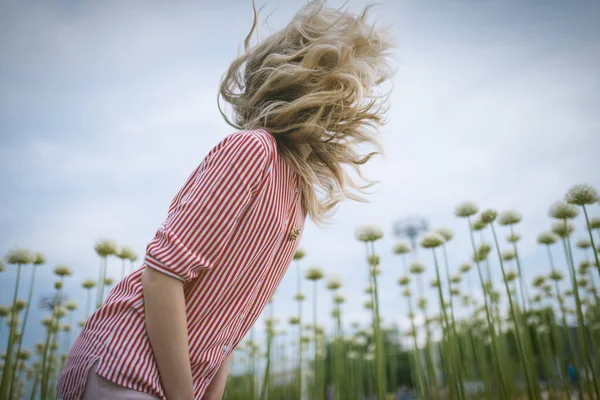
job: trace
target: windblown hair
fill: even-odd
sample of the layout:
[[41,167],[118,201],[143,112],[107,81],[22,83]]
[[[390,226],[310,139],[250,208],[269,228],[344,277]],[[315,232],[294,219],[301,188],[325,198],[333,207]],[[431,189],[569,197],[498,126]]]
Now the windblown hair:
[[[219,96],[231,106],[234,114],[232,122],[218,105],[220,112],[230,125],[241,130],[264,129],[274,136],[278,144],[278,151],[302,178],[302,204],[307,213],[316,224],[324,223],[331,215],[331,211],[341,200],[348,198],[359,201],[366,201],[361,195],[374,183],[363,176],[359,168],[373,156],[382,153],[378,129],[385,122],[389,93],[384,93],[380,85],[394,74],[389,58],[392,43],[386,29],[377,29],[366,21],[371,6],[366,7],[359,15],[326,7],[325,0],[314,0],[305,5],[285,28],[273,34],[251,49],[248,43],[257,26],[258,15],[254,8],[254,24],[245,41],[245,52],[233,62],[222,79]],[[376,150],[362,156],[358,152],[358,146],[374,146]],[[345,169],[346,165],[353,168],[362,182],[356,183]]]

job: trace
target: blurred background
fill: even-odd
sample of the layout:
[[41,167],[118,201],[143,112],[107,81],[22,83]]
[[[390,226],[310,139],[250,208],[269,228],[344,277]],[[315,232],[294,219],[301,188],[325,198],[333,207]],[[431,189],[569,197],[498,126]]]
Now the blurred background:
[[[24,346],[31,348],[41,334],[34,329],[44,312],[38,306],[43,297],[54,293],[52,267],[67,263],[74,275],[65,281],[65,293],[82,304],[85,295],[80,283],[87,278],[96,279],[100,262],[93,245],[103,237],[134,248],[140,266],[145,247],[166,215],[170,200],[210,149],[233,130],[222,119],[215,104],[220,77],[236,56],[252,23],[251,1],[0,1],[0,157],[5,165],[0,171],[0,254],[22,247],[46,254],[47,266],[40,267]],[[394,223],[408,217],[424,218],[431,228],[447,227],[463,238],[448,245],[451,271],[471,256],[466,223],[454,217],[454,207],[464,199],[501,210],[515,208],[523,214],[520,249],[526,279],[548,269],[544,251],[535,241],[538,233],[549,228],[548,207],[577,182],[600,186],[598,155],[600,143],[600,4],[596,1],[504,1],[486,0],[380,1],[373,14],[378,24],[390,25],[397,42],[397,68],[388,123],[381,130],[387,154],[365,167],[366,176],[380,180],[367,204],[344,202],[329,227],[321,230],[308,221],[301,244],[306,253],[302,266],[319,266],[328,274],[342,275],[345,321],[370,322],[370,312],[363,307],[367,273],[363,246],[355,240],[355,229],[364,224],[380,225],[385,237],[376,245],[381,258],[380,307],[385,322],[408,330],[409,323],[397,279],[403,269],[394,253]],[[283,27],[305,1],[275,0],[262,3],[261,38]],[[291,268],[275,297],[274,312],[283,322],[295,313],[295,275]],[[11,303],[16,270],[9,265],[0,275],[0,304]],[[367,1],[328,1],[329,6],[360,11]],[[107,275],[120,279],[120,261],[111,259]],[[317,301],[329,307],[331,295],[323,289]],[[333,325],[326,311],[319,322],[328,330]],[[426,263],[432,262],[429,252],[418,255]],[[0,342],[4,343],[9,329],[1,329]],[[74,320],[83,318],[85,310],[78,309]],[[427,281],[434,276],[428,268]]]

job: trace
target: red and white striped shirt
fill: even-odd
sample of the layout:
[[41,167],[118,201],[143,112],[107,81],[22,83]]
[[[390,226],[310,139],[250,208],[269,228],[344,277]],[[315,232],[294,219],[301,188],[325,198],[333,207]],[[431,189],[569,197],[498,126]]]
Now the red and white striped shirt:
[[57,390],[63,400],[78,400],[84,391],[89,368],[98,359],[97,373],[113,383],[166,399],[146,330],[141,277],[144,267],[150,267],[184,281],[190,358],[196,399],[201,399],[223,360],[228,356],[251,328],[279,284],[291,261],[298,244],[306,216],[300,201],[301,190],[299,176],[278,154],[276,140],[264,130],[238,132],[231,134],[214,147],[191,175],[171,203],[166,219],[147,248],[143,265],[120,282],[110,293],[102,307],[91,316],[71,349],[59,379]]

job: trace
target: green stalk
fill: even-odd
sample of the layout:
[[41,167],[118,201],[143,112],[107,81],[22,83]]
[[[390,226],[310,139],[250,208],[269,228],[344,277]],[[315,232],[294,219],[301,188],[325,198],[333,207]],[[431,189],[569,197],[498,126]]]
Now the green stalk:
[[[570,269],[574,295],[575,295],[576,305],[576,310],[578,322],[578,328],[579,339],[581,343],[582,361],[584,361],[583,365],[589,365],[591,376],[592,374],[591,381],[587,373],[584,373],[587,389],[591,395],[593,389],[596,394],[596,398],[600,399],[600,389],[597,382],[593,360],[589,359],[591,355],[588,351],[588,345],[585,322],[583,317],[581,300],[580,299],[576,275],[569,237],[567,236],[564,240],[566,250]],[[565,229],[566,231],[567,219],[564,220]]]
[[[375,320],[374,324],[374,328],[376,352],[375,368],[377,381],[377,391],[378,399],[385,399],[385,368],[383,356],[384,352],[380,327],[379,301],[377,279],[377,273],[370,273],[373,285],[374,309]],[[374,246],[374,242],[371,242],[371,255],[375,255]],[[371,268],[370,264],[368,268]]]
[[17,317],[16,305],[21,272],[21,265],[20,262],[17,266],[17,275],[11,310],[11,321],[9,329],[9,334],[5,360],[2,376],[2,381],[0,387],[0,398],[6,398],[9,392],[9,386],[12,379],[12,375],[15,374],[16,365],[12,367],[12,353],[16,332],[16,315]]
[[[28,318],[33,293],[33,289],[35,280],[36,265],[32,265],[32,273],[29,285],[27,302],[24,314],[23,323],[21,329],[21,334],[19,337],[17,345],[16,357],[18,357],[21,351],[23,338],[25,331],[26,325]],[[9,392],[9,399],[13,399],[13,391],[15,383],[16,374],[13,374],[13,378],[11,380]]]
[[407,299],[410,315],[410,320],[412,329],[412,333],[414,346],[414,354],[416,370],[416,374],[418,378],[416,382],[418,386],[420,394],[420,399],[425,399],[426,395],[429,391],[427,383],[421,362],[420,352],[418,347],[416,326],[414,320],[414,313],[412,305],[412,300],[410,296]]
[[[595,258],[596,266],[597,267],[599,276],[600,276],[600,263],[598,255],[598,249],[595,244],[591,229],[587,211],[585,205],[582,205],[586,221],[586,224],[589,235],[592,248],[593,252]],[[598,397],[598,392],[597,395]]]
[[88,320],[91,312],[91,287],[90,289],[86,289],[87,291],[86,312],[86,321]]
[[101,265],[98,286],[98,290],[97,309],[101,307],[104,299],[104,290],[106,277],[107,267],[107,258],[108,257],[104,256],[101,259]]
[[[514,253],[517,266],[520,291],[523,311],[527,310],[527,304],[529,297],[527,289],[525,280],[521,266],[519,254],[517,248],[516,242],[512,242],[513,248]],[[510,229],[511,235],[514,235],[513,225],[510,225]]]
[[[485,289],[484,281],[480,265],[478,260],[475,260],[478,274],[484,297],[484,306],[486,314],[486,318],[488,325],[488,329],[492,343],[491,345],[493,358],[497,367],[497,372],[500,383],[500,393],[501,397],[506,398],[508,395],[507,383],[505,378],[503,369],[498,352],[498,347],[496,339],[496,334],[491,320],[488,302],[488,296]],[[473,254],[477,254],[471,221],[468,217],[469,230]]]
[[517,311],[513,302],[509,285],[507,280],[503,262],[493,222],[490,223],[502,272],[504,282],[509,302],[510,312],[515,325],[515,334],[517,341],[517,345],[520,353],[527,385],[528,394],[530,399],[539,399],[540,397],[539,389],[533,380],[535,378],[530,375],[535,372],[529,367],[530,363],[526,353],[525,346],[523,342],[523,338],[519,327],[521,318]]
[[[303,355],[301,339],[302,335],[302,301],[297,299],[298,305],[298,316],[299,320],[298,327],[298,338],[299,354],[298,377],[298,399],[302,399],[302,391],[303,387],[302,383]],[[302,281],[301,269],[299,261],[296,262],[297,278],[297,293],[300,294],[301,292],[301,279]]]
[[313,356],[314,360],[313,371],[313,398],[316,400],[320,400],[320,392],[318,395],[317,378],[318,376],[317,349],[318,344],[317,339],[317,280],[313,280],[313,339],[314,343]]

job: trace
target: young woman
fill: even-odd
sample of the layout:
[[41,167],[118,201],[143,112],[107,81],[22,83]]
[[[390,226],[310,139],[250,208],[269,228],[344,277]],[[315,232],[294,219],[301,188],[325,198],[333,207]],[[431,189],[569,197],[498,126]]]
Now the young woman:
[[325,7],[324,1],[312,1],[303,7],[288,26],[252,48],[247,45],[257,25],[256,10],[253,27],[245,42],[245,53],[233,62],[222,81],[220,95],[233,108],[234,120],[225,120],[237,130],[214,147],[191,175],[172,201],[165,221],[147,246],[143,265],[116,286],[101,307],[89,319],[71,350],[59,379],[58,394],[62,400],[89,399],[166,399],[171,400],[222,399],[232,351],[251,328],[277,287],[292,259],[301,237],[306,215],[319,225],[326,221],[335,205],[345,198],[362,201],[361,192],[370,185],[370,181],[355,182],[343,167],[352,166],[361,178],[359,169],[375,152],[360,156],[356,146],[372,144],[379,150],[378,127],[382,122],[386,99],[381,93],[380,84],[392,75],[387,53],[391,46],[386,32],[366,23],[368,8],[358,15]]

